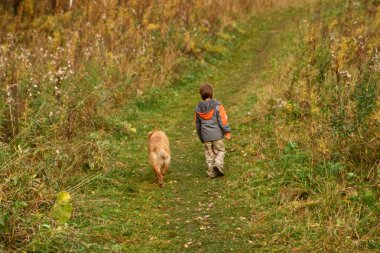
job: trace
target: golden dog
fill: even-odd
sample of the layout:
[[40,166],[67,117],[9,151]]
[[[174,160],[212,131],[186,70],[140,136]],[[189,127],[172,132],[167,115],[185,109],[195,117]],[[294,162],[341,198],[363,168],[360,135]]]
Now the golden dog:
[[163,187],[163,176],[167,171],[169,167],[171,157],[170,156],[170,150],[168,137],[166,135],[163,131],[155,130],[148,133],[148,153],[149,163],[153,169],[155,173],[160,187]]

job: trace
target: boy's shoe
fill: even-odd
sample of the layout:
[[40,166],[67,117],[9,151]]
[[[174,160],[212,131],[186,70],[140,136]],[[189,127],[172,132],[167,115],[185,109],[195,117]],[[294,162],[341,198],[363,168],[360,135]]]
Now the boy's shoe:
[[218,174],[214,171],[211,172],[207,171],[206,172],[209,178],[214,178],[218,177]]
[[224,173],[222,169],[215,166],[214,168],[214,172],[215,172],[217,177],[223,177],[224,175]]

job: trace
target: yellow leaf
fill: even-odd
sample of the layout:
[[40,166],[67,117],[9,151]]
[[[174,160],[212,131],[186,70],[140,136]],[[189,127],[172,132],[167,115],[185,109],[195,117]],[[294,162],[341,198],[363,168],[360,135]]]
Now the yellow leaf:
[[57,224],[61,225],[66,223],[70,220],[73,209],[73,207],[71,201],[71,197],[69,193],[65,191],[62,191],[57,194],[57,197],[55,203],[52,208],[50,212],[50,217],[51,217],[55,220]]

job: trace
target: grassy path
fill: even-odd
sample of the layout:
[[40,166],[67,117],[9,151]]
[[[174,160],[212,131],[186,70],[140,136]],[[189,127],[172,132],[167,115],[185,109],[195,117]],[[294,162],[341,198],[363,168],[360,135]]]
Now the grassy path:
[[[258,250],[283,249],[281,245],[270,245],[266,241],[272,237],[270,225],[260,218],[260,213],[274,204],[274,200],[260,190],[264,185],[265,177],[257,176],[257,180],[245,180],[253,174],[263,174],[262,168],[248,152],[254,145],[255,125],[244,124],[254,103],[260,99],[258,95],[270,70],[270,58],[277,57],[286,49],[286,42],[297,27],[299,9],[286,9],[279,11],[263,14],[253,19],[246,28],[247,33],[231,55],[198,75],[191,81],[165,88],[153,90],[149,95],[137,100],[136,104],[125,109],[125,113],[119,117],[130,122],[137,130],[136,134],[115,137],[111,142],[118,151],[118,159],[121,166],[98,178],[73,195],[76,207],[74,219],[70,227],[56,235],[46,247],[60,248],[66,251],[105,252],[158,252],[162,251],[179,252],[185,251],[194,252],[252,252]],[[203,80],[213,84],[216,91],[216,98],[225,105],[232,128],[232,141],[227,144],[226,177],[213,180],[206,178],[203,148],[196,135],[193,123],[193,109],[199,100],[198,87]],[[146,143],[146,135],[153,127],[158,127],[166,131],[170,139],[172,152],[172,164],[163,189],[158,188],[153,173],[147,164]]]

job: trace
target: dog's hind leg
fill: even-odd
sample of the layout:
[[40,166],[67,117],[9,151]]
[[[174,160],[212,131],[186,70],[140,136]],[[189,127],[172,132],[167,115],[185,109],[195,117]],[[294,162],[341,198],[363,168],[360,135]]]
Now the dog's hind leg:
[[170,162],[170,158],[167,158],[167,159],[163,161],[162,165],[162,169],[161,171],[163,175],[166,173],[169,167]]
[[162,175],[160,167],[156,165],[155,165],[153,166],[152,166],[155,173],[160,187],[163,187],[163,175]]
[[166,173],[168,169],[168,167],[164,164],[162,168],[162,175],[166,174]]

